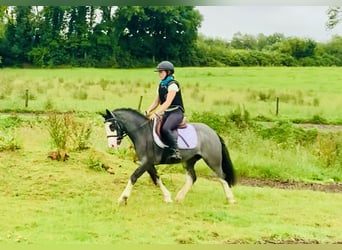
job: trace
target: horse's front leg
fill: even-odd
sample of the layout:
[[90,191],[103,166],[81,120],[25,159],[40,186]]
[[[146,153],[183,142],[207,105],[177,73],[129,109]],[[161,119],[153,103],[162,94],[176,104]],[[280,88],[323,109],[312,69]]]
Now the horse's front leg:
[[125,189],[124,190],[118,200],[119,205],[126,205],[127,203],[127,201],[131,193],[133,186],[136,182],[139,177],[148,169],[148,164],[146,163],[142,163],[134,172],[130,177],[130,179],[129,179]]
[[164,185],[160,177],[158,176],[157,171],[154,165],[152,165],[148,170],[148,172],[155,185],[159,186],[162,192],[164,197],[164,201],[168,203],[171,203],[172,201],[171,194],[167,188]]
[[130,178],[129,180],[126,187],[122,193],[118,200],[119,205],[127,205],[127,201],[129,196],[130,196],[132,188],[133,188],[133,184]]

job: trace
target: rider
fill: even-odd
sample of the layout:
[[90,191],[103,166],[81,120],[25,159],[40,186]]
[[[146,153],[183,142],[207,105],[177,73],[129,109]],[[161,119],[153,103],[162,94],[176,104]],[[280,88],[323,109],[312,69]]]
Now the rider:
[[181,160],[181,156],[177,146],[177,132],[175,131],[178,125],[182,122],[184,115],[184,108],[181,91],[178,82],[174,78],[174,67],[172,63],[168,61],[163,61],[158,64],[156,71],[159,73],[159,77],[161,81],[158,88],[158,92],[154,100],[146,112],[148,114],[154,110],[157,109],[151,116],[150,115],[150,119],[163,115],[162,126],[161,131],[162,135],[169,147],[171,152],[170,158],[173,160]]

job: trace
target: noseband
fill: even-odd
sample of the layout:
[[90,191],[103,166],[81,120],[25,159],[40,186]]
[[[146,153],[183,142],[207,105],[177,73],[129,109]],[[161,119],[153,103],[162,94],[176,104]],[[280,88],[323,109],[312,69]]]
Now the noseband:
[[117,131],[117,135],[107,135],[107,138],[116,137],[118,141],[119,139],[120,141],[127,135],[126,131],[122,129],[119,123],[115,117],[111,117],[113,118],[106,119],[105,122],[111,122],[111,124],[109,126],[112,131],[113,125],[116,131]]

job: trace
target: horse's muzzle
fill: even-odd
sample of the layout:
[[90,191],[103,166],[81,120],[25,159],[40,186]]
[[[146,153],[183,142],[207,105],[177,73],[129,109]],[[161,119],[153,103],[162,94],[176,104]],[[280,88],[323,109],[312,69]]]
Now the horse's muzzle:
[[119,139],[115,136],[107,136],[108,142],[108,147],[113,148],[118,148],[121,143],[121,139]]

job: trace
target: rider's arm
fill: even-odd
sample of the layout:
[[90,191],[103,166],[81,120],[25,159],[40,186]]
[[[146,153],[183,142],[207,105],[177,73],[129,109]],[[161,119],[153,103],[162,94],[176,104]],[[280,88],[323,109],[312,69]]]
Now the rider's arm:
[[163,114],[166,109],[168,109],[176,95],[177,91],[173,90],[170,91],[169,90],[166,98],[166,101],[161,105],[155,113],[157,113],[157,115],[159,115]]

